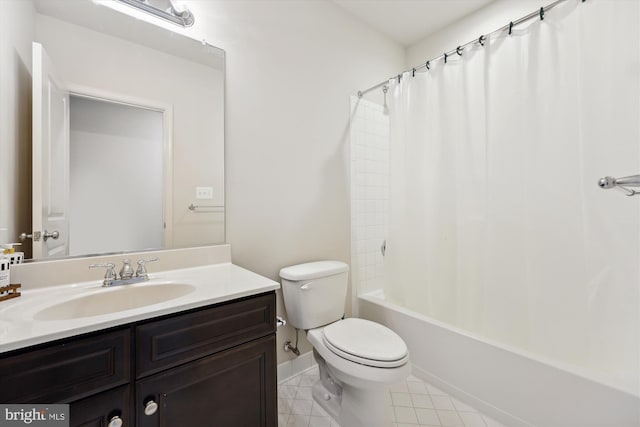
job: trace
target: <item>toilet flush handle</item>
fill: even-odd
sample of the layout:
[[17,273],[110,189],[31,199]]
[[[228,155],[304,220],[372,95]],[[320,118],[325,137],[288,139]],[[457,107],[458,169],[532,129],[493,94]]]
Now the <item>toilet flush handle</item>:
[[303,290],[307,290],[311,289],[311,286],[313,282],[308,282],[301,285],[301,289]]

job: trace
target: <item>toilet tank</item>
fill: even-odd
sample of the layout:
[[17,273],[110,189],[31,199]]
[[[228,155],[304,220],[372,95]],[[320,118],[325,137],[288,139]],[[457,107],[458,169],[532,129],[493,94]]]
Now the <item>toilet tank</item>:
[[282,280],[282,290],[289,323],[296,328],[306,330],[316,328],[336,321],[343,317],[345,305],[348,279],[348,265],[338,261],[316,261],[287,267],[280,270],[280,276]]

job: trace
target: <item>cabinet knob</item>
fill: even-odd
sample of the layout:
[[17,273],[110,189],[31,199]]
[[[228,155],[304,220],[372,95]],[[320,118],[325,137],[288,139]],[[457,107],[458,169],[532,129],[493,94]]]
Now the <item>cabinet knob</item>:
[[157,410],[158,408],[158,404],[153,400],[149,400],[145,405],[144,411],[145,415],[150,416],[154,414]]
[[115,416],[111,418],[108,424],[108,427],[122,427],[123,423],[122,419],[118,416]]

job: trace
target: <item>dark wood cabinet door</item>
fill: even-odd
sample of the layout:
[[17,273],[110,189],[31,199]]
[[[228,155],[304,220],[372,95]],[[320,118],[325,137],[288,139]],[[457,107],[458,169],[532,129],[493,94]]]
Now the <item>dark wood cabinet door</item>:
[[128,426],[133,426],[132,418],[130,386],[127,385],[80,400],[70,403],[70,427],[107,427],[110,421],[115,417],[119,417],[122,421],[123,427]]
[[[275,336],[271,335],[251,342],[138,381],[136,385],[136,415],[138,427],[162,426],[167,427],[273,427],[277,425],[275,353]],[[150,399],[159,405],[157,411],[150,415],[145,415],[144,408]]]

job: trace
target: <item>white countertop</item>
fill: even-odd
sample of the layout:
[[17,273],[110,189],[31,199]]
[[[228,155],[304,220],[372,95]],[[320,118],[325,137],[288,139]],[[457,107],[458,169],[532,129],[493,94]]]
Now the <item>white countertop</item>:
[[[104,288],[100,280],[28,290],[22,290],[22,296],[6,301],[0,302],[0,353],[9,351],[68,337],[169,314],[275,290],[280,288],[279,283],[229,263],[221,263],[212,265],[149,273],[149,281],[132,285]],[[78,298],[96,294],[103,292],[113,292],[127,286],[137,287],[152,286],[159,284],[181,284],[190,285],[188,293],[166,301],[127,310],[92,316],[60,320],[37,320],[38,314],[50,307]]]

